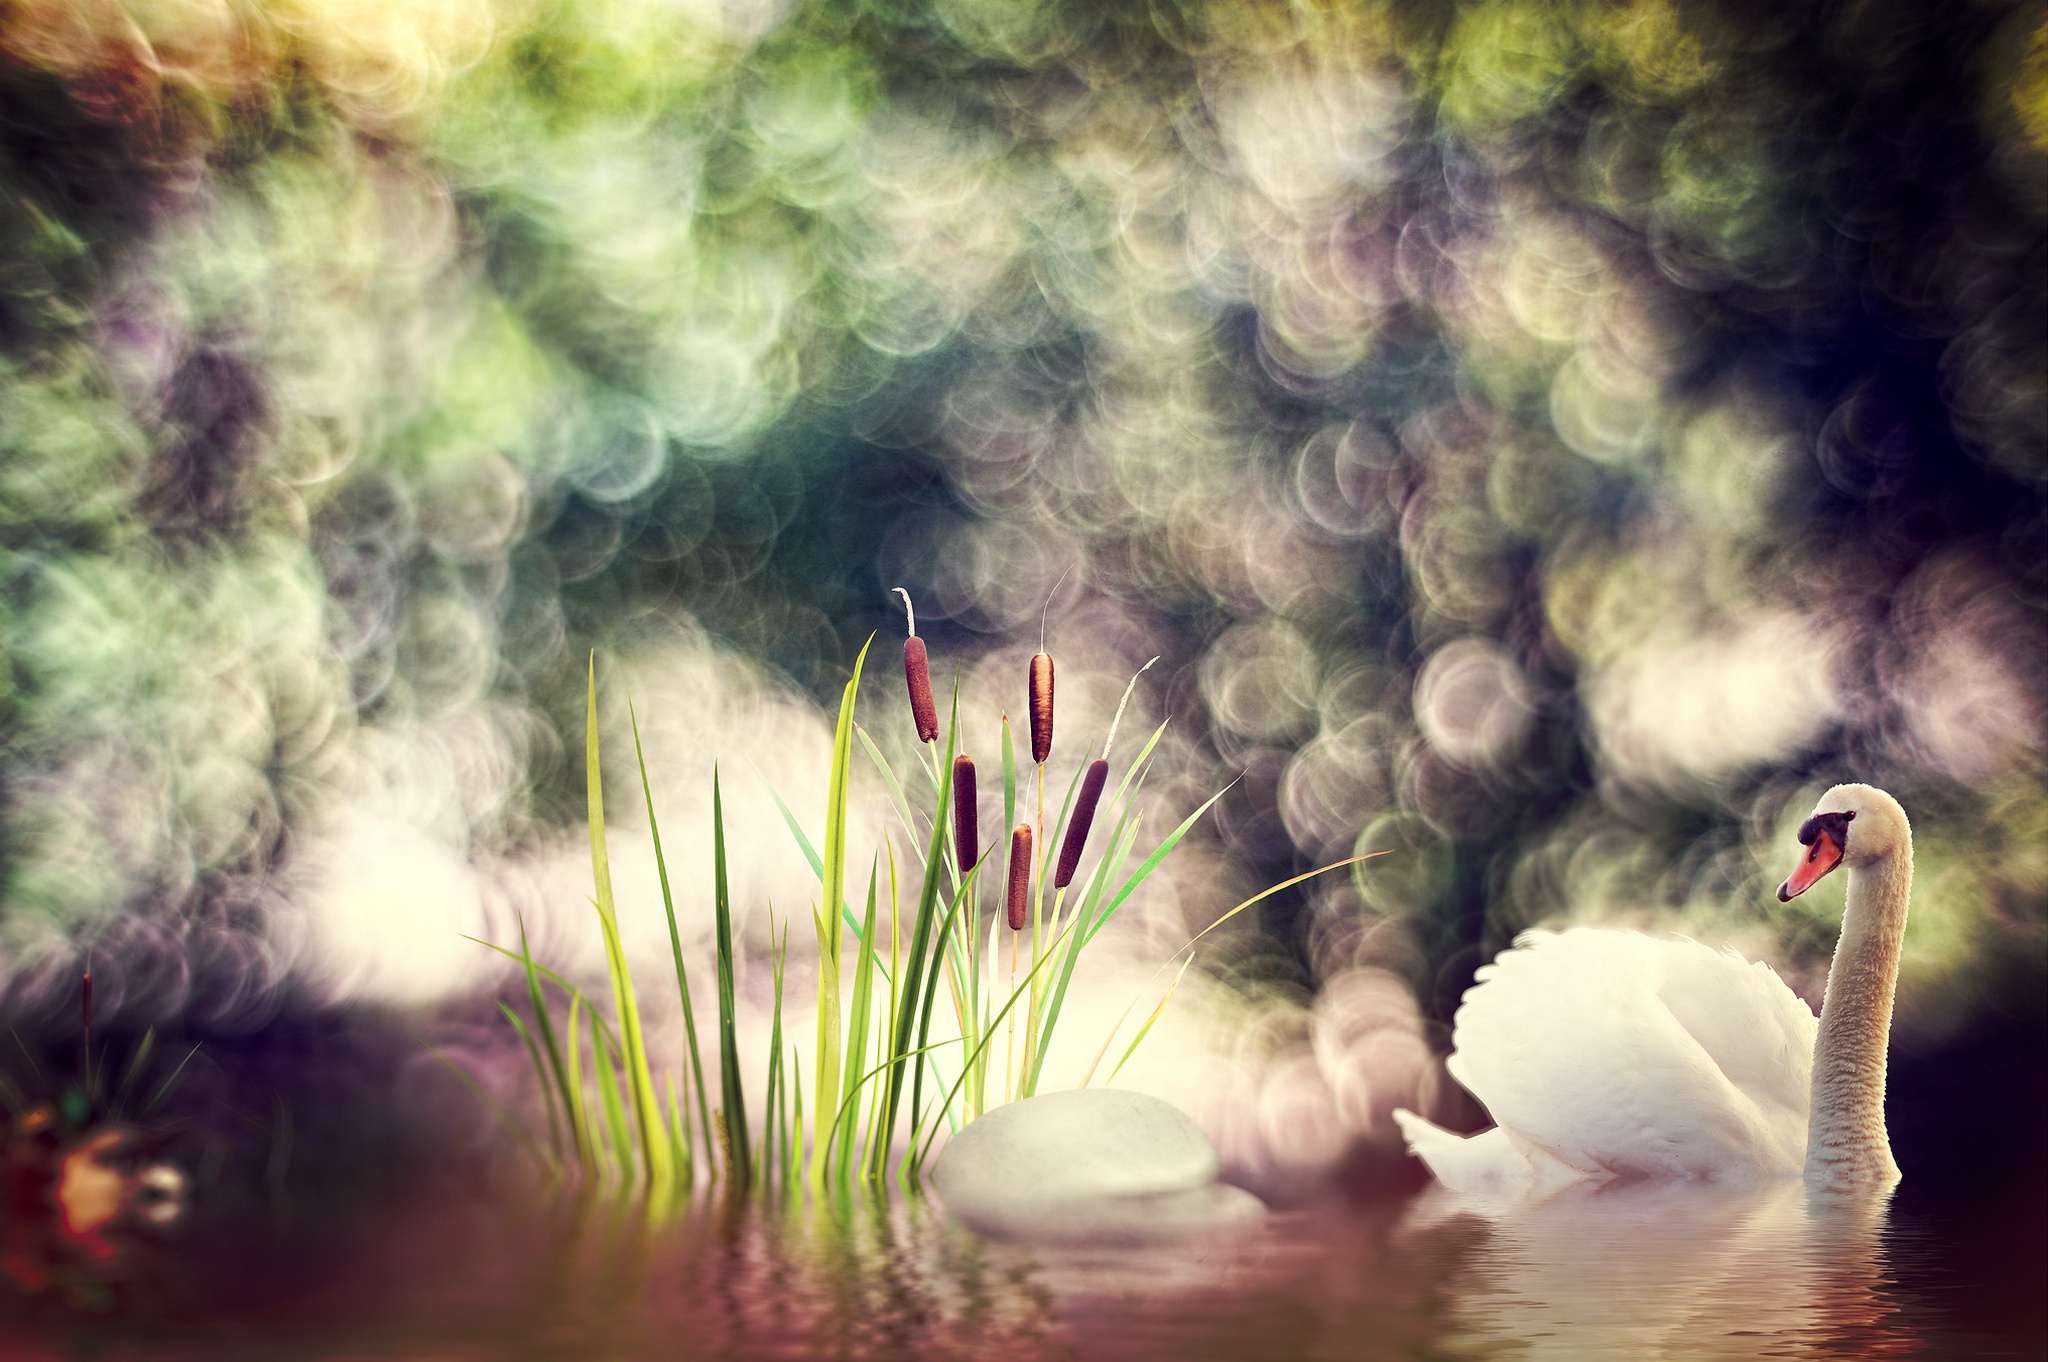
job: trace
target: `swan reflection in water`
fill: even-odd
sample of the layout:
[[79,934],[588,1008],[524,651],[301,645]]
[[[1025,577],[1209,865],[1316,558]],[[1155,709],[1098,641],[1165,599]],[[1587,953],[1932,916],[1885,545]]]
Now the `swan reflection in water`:
[[1881,1357],[1917,1355],[1924,1342],[1890,1297],[1886,1253],[1888,1188],[1847,1193],[1815,1193],[1795,1179],[1774,1179],[1743,1189],[1710,1182],[1650,1182],[1574,1188],[1543,1201],[1519,1204],[1486,1200],[1433,1188],[1410,1210],[1403,1237],[1413,1240],[1477,1232],[1458,1257],[1439,1348],[1453,1356],[1498,1356],[1506,1346],[1527,1362],[1780,1357]]

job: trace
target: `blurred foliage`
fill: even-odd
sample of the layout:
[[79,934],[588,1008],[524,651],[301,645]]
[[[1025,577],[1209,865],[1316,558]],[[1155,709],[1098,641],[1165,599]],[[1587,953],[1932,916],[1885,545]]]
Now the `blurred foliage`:
[[1823,960],[1832,929],[1769,902],[1790,826],[1834,778],[1882,783],[1915,811],[1930,872],[1913,945],[1927,998],[1957,996],[2044,947],[2043,609],[2048,607],[2048,33],[2039,4],[1392,3],[524,0],[0,0],[0,637],[6,953],[18,985],[124,910],[168,922],[191,960],[135,1011],[231,1006],[250,991],[295,842],[369,727],[477,721],[500,733],[522,772],[463,825],[482,851],[575,817],[577,772],[539,732],[576,732],[584,651],[685,616],[824,694],[905,584],[941,648],[969,657],[1025,632],[1069,561],[1123,665],[1163,651],[1164,689],[1197,738],[1186,761],[1248,775],[1222,820],[1228,851],[1261,875],[1352,848],[1401,847],[1403,867],[1267,916],[1286,974],[1393,960],[1441,1010],[1461,970],[1529,923],[1565,916],[1669,923]]

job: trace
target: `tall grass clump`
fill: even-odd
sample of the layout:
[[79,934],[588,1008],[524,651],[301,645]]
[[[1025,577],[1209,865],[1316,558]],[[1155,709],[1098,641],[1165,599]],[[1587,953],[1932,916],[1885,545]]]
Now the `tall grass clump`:
[[[635,717],[635,751],[671,945],[681,1036],[663,1055],[651,1053],[634,980],[621,946],[606,849],[594,654],[586,678],[586,770],[592,897],[610,982],[608,1006],[533,958],[522,924],[518,948],[492,946],[520,965],[522,1006],[499,1002],[533,1065],[547,1122],[548,1144],[529,1143],[552,1174],[588,1186],[633,1187],[657,1198],[713,1181],[779,1198],[842,1195],[857,1185],[915,1184],[939,1137],[995,1106],[1036,1094],[1081,955],[1219,799],[1213,794],[1132,864],[1141,836],[1140,794],[1166,725],[1155,728],[1119,775],[1111,762],[1115,736],[1140,674],[1127,686],[1101,750],[1075,768],[1049,829],[1045,797],[1054,721],[1053,661],[1041,643],[1025,678],[1035,805],[1019,811],[1018,761],[1006,716],[996,742],[1008,847],[980,848],[976,760],[962,749],[957,685],[942,732],[924,648],[906,592],[905,672],[920,767],[906,782],[854,716],[868,646],[860,650],[841,695],[823,804],[822,850],[778,791],[768,791],[820,888],[811,908],[816,1013],[808,1083],[782,1012],[791,924],[770,919],[772,1003],[767,1053],[742,1056],[737,1033],[738,959],[727,870],[721,778],[714,771],[711,832],[717,1056],[715,1096],[708,1078],[663,845]],[[868,854],[858,911],[848,896],[848,803],[856,741],[880,783],[916,857],[901,865],[892,840]],[[1157,978],[1180,965],[1110,1071],[1111,1079],[1161,1018],[1202,936],[1274,892],[1365,858],[1356,856],[1276,885],[1225,913],[1174,955],[1103,1040],[1082,1084],[1086,1086]],[[748,1119],[747,1073],[761,1077],[759,1134]],[[981,893],[984,872],[1001,880],[1001,893]],[[1094,863],[1082,866],[1098,825]]]

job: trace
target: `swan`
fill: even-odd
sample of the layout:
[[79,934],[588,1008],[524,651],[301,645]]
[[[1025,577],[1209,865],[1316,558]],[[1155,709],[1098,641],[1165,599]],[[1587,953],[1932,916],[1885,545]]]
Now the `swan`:
[[1769,966],[1687,940],[1595,928],[1528,932],[1477,975],[1456,1016],[1449,1072],[1485,1105],[1497,1125],[1463,1138],[1403,1109],[1393,1113],[1410,1150],[1452,1191],[1541,1196],[1575,1183],[1621,1178],[1747,1180],[1802,1175],[1811,1188],[1832,1190],[1889,1187],[1899,1179],[1884,1123],[1886,1057],[1912,873],[1911,833],[1906,813],[1890,795],[1866,784],[1843,784],[1826,791],[1797,835],[1806,852],[1777,893],[1786,902],[1841,865],[1848,873],[1847,907],[1818,1020]]

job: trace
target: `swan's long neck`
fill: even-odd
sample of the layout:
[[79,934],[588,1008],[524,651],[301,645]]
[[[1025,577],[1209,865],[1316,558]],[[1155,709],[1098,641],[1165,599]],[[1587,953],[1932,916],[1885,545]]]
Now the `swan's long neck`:
[[1899,1175],[1889,1147],[1884,1115],[1887,1052],[1912,873],[1910,843],[1868,865],[1849,867],[1846,916],[1827,982],[1814,1058],[1805,1179],[1811,1184],[1833,1188],[1895,1182]]

